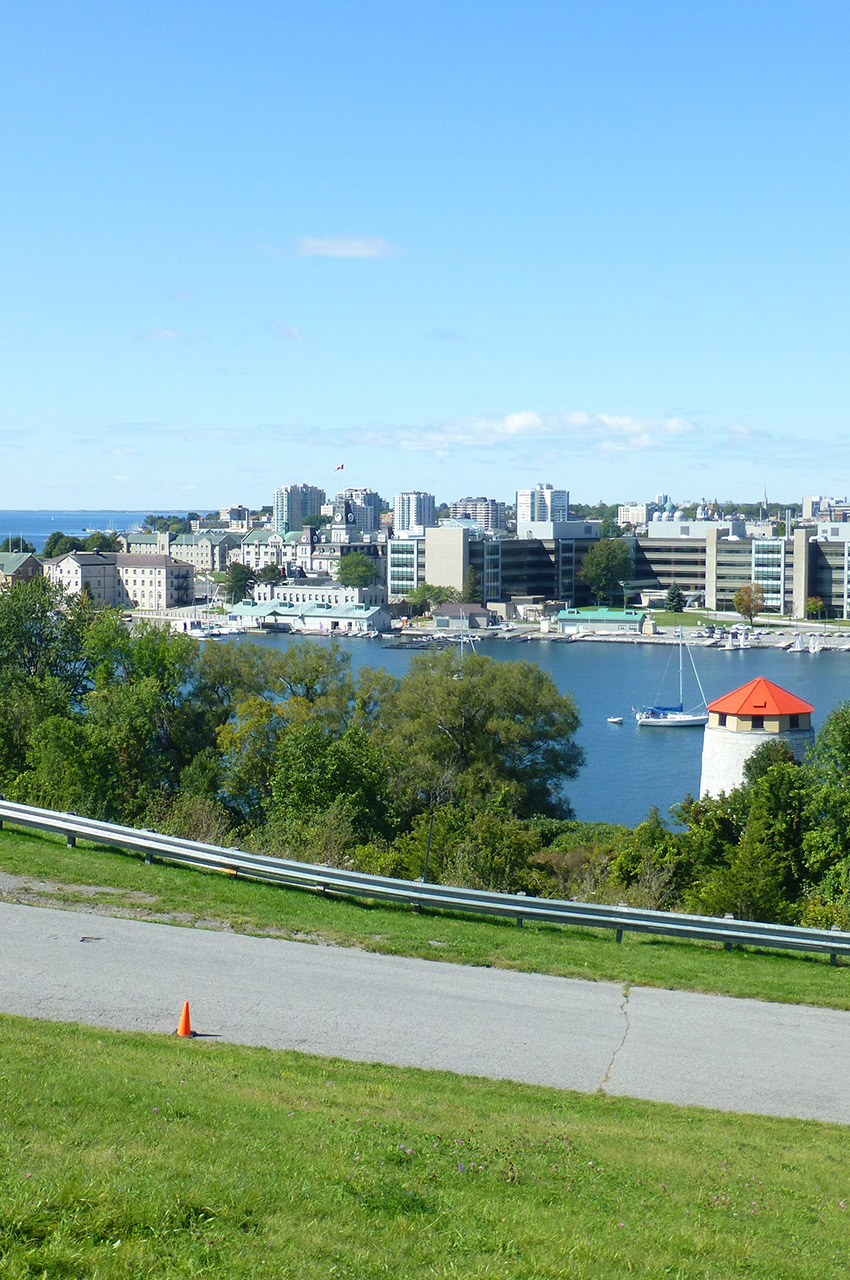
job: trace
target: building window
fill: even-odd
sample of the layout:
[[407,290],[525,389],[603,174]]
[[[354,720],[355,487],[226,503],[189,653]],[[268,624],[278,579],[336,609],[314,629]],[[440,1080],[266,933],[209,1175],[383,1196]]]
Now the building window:
[[751,728],[760,730],[764,728],[764,715],[755,715],[751,717]]
[[797,729],[800,727],[799,722],[799,714],[791,714],[789,717],[789,729]]
[[726,713],[718,713],[718,723],[720,727],[725,727],[727,722],[727,718]]

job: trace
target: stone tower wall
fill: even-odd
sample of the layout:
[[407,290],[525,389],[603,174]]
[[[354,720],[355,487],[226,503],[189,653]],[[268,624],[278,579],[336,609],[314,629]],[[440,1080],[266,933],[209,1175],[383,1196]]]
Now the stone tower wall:
[[736,732],[720,726],[706,726],[704,732],[700,786],[699,795],[718,796],[721,792],[728,793],[742,784],[744,764],[751,754],[767,741],[783,740],[798,760],[802,760],[814,737],[813,729],[791,730],[778,734],[755,730]]

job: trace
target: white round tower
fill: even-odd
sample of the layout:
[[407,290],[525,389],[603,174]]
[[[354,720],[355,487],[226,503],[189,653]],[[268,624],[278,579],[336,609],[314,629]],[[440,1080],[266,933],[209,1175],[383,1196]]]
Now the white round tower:
[[739,787],[744,779],[744,765],[751,754],[767,741],[781,739],[798,760],[802,760],[814,736],[811,720],[812,705],[762,677],[757,678],[708,704],[709,719],[704,731],[700,788],[699,795],[717,796]]

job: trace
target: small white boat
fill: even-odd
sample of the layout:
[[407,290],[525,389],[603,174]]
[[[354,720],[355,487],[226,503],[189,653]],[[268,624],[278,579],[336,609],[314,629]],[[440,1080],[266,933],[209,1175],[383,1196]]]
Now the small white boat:
[[606,721],[610,724],[623,724],[623,716],[609,716]]

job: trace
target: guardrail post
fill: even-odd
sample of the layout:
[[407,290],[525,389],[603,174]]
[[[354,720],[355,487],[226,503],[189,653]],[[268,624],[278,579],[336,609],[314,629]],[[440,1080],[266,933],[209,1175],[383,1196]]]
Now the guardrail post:
[[[524,920],[522,915],[517,915],[516,920],[517,927],[523,927]],[[526,896],[525,891],[519,891],[516,896]]]
[[[624,931],[622,927],[618,927],[616,930],[615,939],[618,944],[622,943]],[[621,902],[617,904],[620,907],[626,907],[628,904],[625,902]]]
[[[725,951],[731,951],[733,944],[727,940],[723,945]],[[732,913],[726,912],[724,915],[724,919],[734,920],[735,918]]]
[[72,834],[66,832],[66,841],[67,847],[72,848],[76,848],[76,837]]
[[[830,953],[829,960],[830,965],[834,966],[838,964],[838,957],[837,953]],[[830,931],[834,933],[838,933],[842,932],[838,925],[832,925]]]

